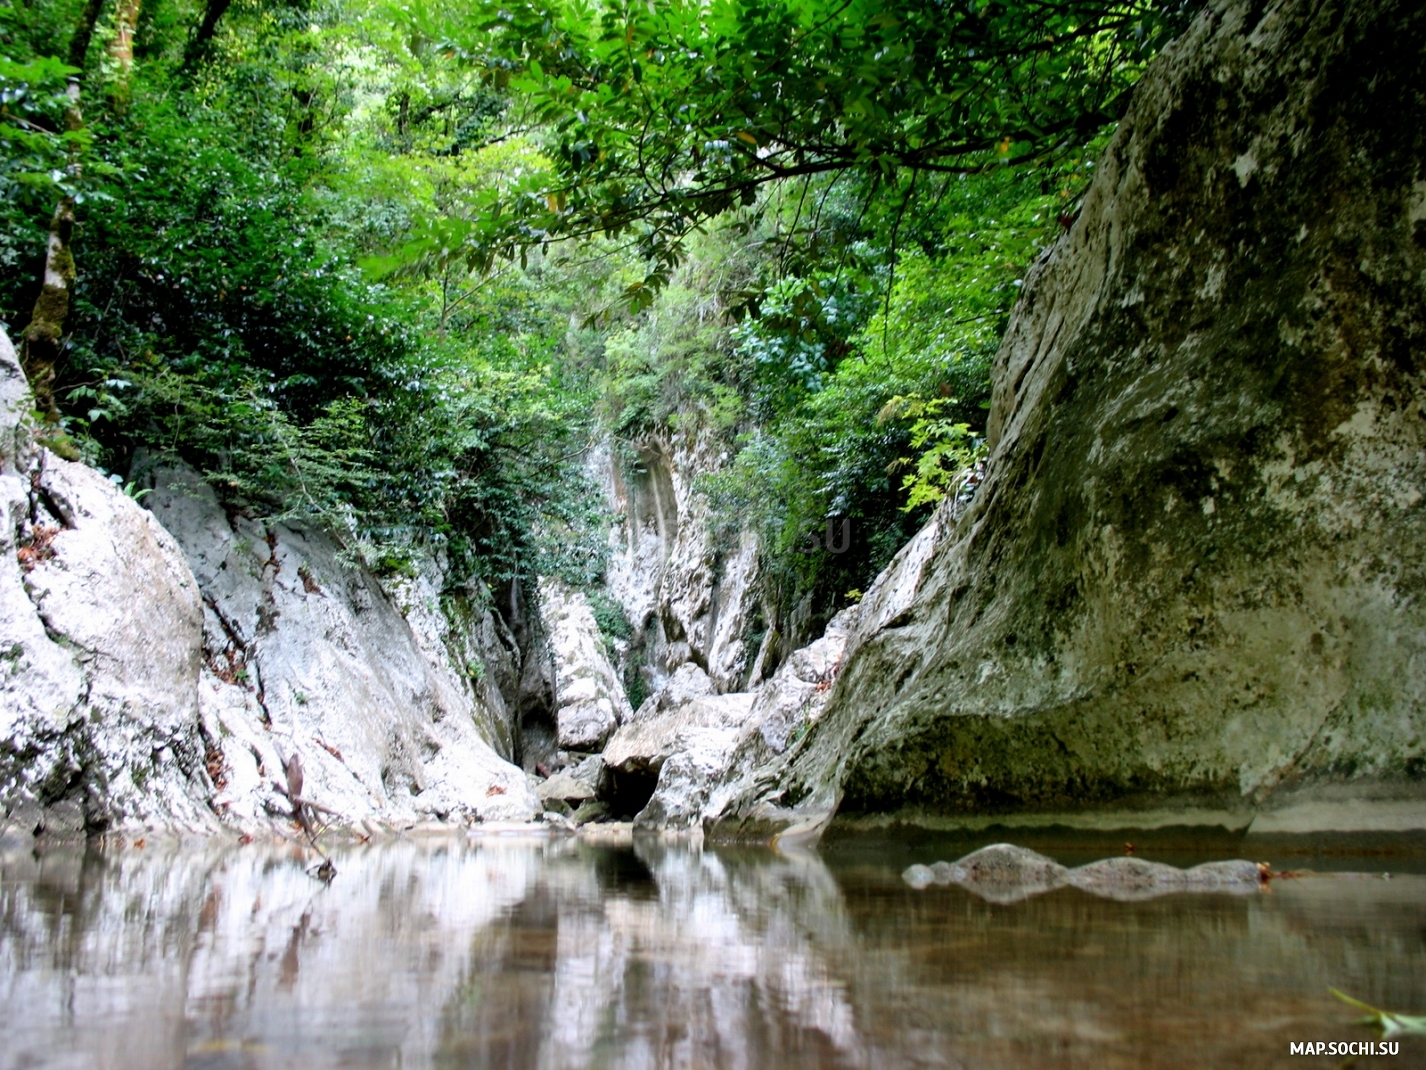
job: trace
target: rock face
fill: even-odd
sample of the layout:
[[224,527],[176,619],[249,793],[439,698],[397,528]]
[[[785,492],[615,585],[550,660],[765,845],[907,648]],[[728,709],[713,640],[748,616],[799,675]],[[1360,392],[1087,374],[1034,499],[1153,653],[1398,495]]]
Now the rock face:
[[555,680],[557,745],[562,749],[586,752],[599,750],[616,728],[633,714],[618,675],[608,657],[597,622],[584,595],[555,579],[545,579],[540,582],[541,611],[551,647]]
[[176,542],[147,511],[96,472],[33,447],[23,420],[31,403],[10,339],[0,332],[0,633],[0,832],[77,834],[126,825],[157,823],[195,830],[215,829],[198,718],[199,650],[203,618],[198,586]]
[[513,714],[507,697],[519,689],[518,654],[478,590],[443,600],[435,563],[400,584],[395,601],[370,574],[342,562],[336,543],[321,533],[224,514],[209,487],[189,468],[158,468],[144,508],[97,472],[35,448],[27,428],[28,390],[8,338],[0,336],[0,836],[77,835],[121,828],[215,831],[225,825],[258,830],[289,808],[271,786],[290,757],[299,756],[305,773],[303,795],[335,812],[338,823],[531,819],[540,808],[524,774],[506,760],[514,748]]
[[1216,0],[1144,76],[1069,233],[1033,268],[995,364],[988,479],[958,522],[944,511],[900,554],[870,594],[826,713],[783,763],[729,804],[727,828],[823,821],[829,812],[933,814],[1121,806],[1170,795],[1241,807],[1331,781],[1419,794],[1426,754],[1426,445],[1422,357],[1426,341],[1426,21],[1418,5],[1390,0],[1345,4]]
[[603,750],[603,762],[614,780],[616,800],[648,800],[640,809],[637,822],[641,827],[677,830],[701,820],[703,804],[714,777],[724,770],[754,701],[752,693],[716,694],[711,679],[694,665],[685,664],[676,672],[667,687],[644,703],[629,722],[617,731]]
[[[497,746],[509,753],[511,730],[507,705],[480,701],[487,679],[515,675],[488,615],[478,615],[464,627],[433,625],[435,582],[429,577],[408,582],[401,591],[426,620],[424,643],[374,577],[341,561],[338,546],[322,532],[227,516],[202,478],[185,467],[159,467],[152,472],[153,491],[146,502],[178,540],[192,563],[204,599],[202,717],[220,787],[213,804],[227,818],[242,825],[264,821],[269,809],[282,806],[269,785],[292,753],[300,755],[307,780],[304,795],[336,811],[345,821],[530,820],[540,809],[523,773],[496,752]],[[464,655],[469,665],[451,664]]]
[[491,594],[479,580],[471,580],[464,589],[451,593],[446,588],[443,564],[437,559],[423,558],[412,577],[400,577],[384,585],[410,627],[421,655],[451,682],[469,704],[480,733],[502,758],[513,760],[519,748],[520,736],[517,708],[522,672],[521,646],[491,605]]
[[608,591],[623,607],[634,629],[631,652],[650,692],[658,689],[679,666],[690,661],[702,667],[720,692],[736,691],[748,684],[756,649],[749,649],[748,634],[757,607],[758,549],[755,537],[742,532],[732,546],[718,546],[710,525],[712,511],[706,496],[696,485],[697,476],[717,471],[726,461],[726,447],[707,429],[677,431],[667,440],[652,437],[637,447],[637,457],[621,458],[607,442],[589,453],[590,476],[603,488],[611,511],[618,519],[611,529],[611,555],[607,579]]
[[734,800],[755,795],[775,783],[781,760],[788,750],[823,714],[853,629],[865,610],[859,604],[842,611],[829,622],[823,637],[789,655],[773,676],[756,690],[747,718],[740,727],[736,742],[719,769],[708,777],[702,820],[717,823]]

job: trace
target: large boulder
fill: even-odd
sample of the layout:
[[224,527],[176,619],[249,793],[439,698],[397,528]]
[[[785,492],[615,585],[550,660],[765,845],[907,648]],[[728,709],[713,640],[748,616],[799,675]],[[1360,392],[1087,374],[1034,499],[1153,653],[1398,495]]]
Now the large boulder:
[[669,685],[647,701],[610,739],[603,751],[605,766],[617,772],[644,772],[656,774],[666,759],[680,749],[678,738],[684,728],[732,727],[744,720],[752,699],[749,693],[719,696],[705,673],[695,665],[685,663],[671,679]]
[[854,627],[864,611],[860,604],[841,611],[829,623],[823,636],[788,656],[769,680],[763,682],[754,692],[750,709],[738,732],[733,746],[718,767],[705,776],[706,785],[701,793],[703,821],[716,823],[734,800],[756,795],[774,782],[781,759],[823,715]]
[[679,668],[665,688],[645,702],[628,723],[622,725],[606,745],[602,757],[616,796],[640,795],[639,784],[646,787],[641,796],[647,802],[636,817],[640,827],[655,829],[681,829],[700,822],[711,785],[726,769],[755,699],[752,693],[717,694],[712,680],[699,667],[687,663]]
[[1069,231],[1031,271],[995,363],[988,478],[959,520],[944,508],[873,589],[826,713],[769,774],[729,804],[725,829],[759,834],[820,823],[832,812],[920,815],[1161,805],[1166,798],[1239,812],[1324,790],[1421,796],[1426,738],[1426,368],[1426,10],[1404,0],[1336,4],[1215,0],[1145,74]]
[[629,720],[633,713],[618,675],[609,659],[599,627],[585,595],[562,582],[548,577],[540,582],[541,611],[550,643],[555,677],[556,741],[559,748],[583,752],[597,751],[621,723]]
[[202,614],[198,586],[176,542],[145,509],[94,470],[34,448],[25,421],[31,403],[10,339],[0,332],[0,685],[0,832],[77,835],[124,827],[158,825],[196,830],[216,829],[198,717]]

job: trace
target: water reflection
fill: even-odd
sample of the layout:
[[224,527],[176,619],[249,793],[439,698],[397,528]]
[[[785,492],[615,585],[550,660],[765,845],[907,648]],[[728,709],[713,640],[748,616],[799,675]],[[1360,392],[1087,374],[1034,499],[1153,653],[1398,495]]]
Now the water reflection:
[[[557,842],[397,842],[340,853],[332,886],[312,881],[300,855],[279,848],[132,850],[0,857],[0,1066],[153,1070],[161,1068],[790,1067],[1258,1067],[1285,1057],[1289,1040],[1369,1039],[1325,993],[1331,983],[1379,1005],[1426,1012],[1426,878],[1320,878],[1291,882],[1257,897],[1182,895],[1133,904],[1100,900],[1068,887],[1016,905],[988,903],[956,887],[908,888],[898,876],[904,862],[846,864],[760,852],[693,852],[644,844],[630,852]],[[1407,1040],[1394,1066],[1426,1065],[1426,1047]]]

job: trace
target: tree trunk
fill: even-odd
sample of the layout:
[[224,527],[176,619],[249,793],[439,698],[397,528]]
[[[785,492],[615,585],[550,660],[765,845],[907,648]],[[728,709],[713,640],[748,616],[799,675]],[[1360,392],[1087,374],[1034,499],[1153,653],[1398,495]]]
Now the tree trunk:
[[142,0],[117,0],[115,11],[115,34],[108,47],[109,56],[114,60],[117,68],[114,85],[111,92],[111,98],[116,108],[122,111],[128,101],[130,76],[133,64],[133,42]]
[[219,21],[230,5],[231,0],[208,0],[203,19],[197,31],[186,49],[183,65],[184,72],[193,73],[205,57]]
[[[53,392],[55,373],[63,342],[64,324],[69,310],[71,290],[77,273],[71,247],[75,202],[73,196],[65,195],[59,201],[51,221],[40,294],[34,306],[30,322],[22,334],[22,362],[38,408],[50,422],[58,422],[58,412]],[[80,109],[80,84],[77,77],[72,77],[68,86],[69,105],[66,110],[66,127],[70,132],[83,128]],[[71,180],[79,178],[81,164],[73,154],[68,169]]]
[[[38,408],[49,424],[57,424],[59,419],[53,388],[57,365],[62,352],[64,332],[76,270],[71,244],[74,220],[75,199],[66,193],[60,199],[52,216],[41,283],[41,292],[35,303],[29,323],[22,333],[22,364]],[[72,133],[83,128],[83,120],[80,106],[82,69],[103,0],[87,0],[78,20],[70,44],[68,64],[78,69],[70,78],[67,89],[66,130]],[[71,146],[67,172],[72,184],[80,178],[82,166],[77,147]],[[57,451],[67,455],[74,451],[61,435],[55,444]],[[130,0],[136,17],[138,0]]]
[[69,66],[82,70],[94,29],[104,0],[87,0],[76,24],[76,28],[71,41],[67,62]]

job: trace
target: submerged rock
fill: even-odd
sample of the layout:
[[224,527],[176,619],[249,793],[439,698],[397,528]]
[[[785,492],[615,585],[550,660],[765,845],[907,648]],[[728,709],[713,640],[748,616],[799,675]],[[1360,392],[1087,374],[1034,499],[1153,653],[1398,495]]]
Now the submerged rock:
[[1420,799],[1426,748],[1426,381],[1420,356],[1426,337],[1426,210],[1419,131],[1426,128],[1426,26],[1405,0],[1371,0],[1342,7],[1297,0],[1271,5],[1214,0],[1144,74],[1068,233],[1032,268],[994,365],[987,478],[961,517],[946,505],[869,590],[828,708],[793,755],[748,777],[725,811],[722,828],[776,830],[776,811],[794,799],[805,825],[812,805],[851,814],[1072,810],[1178,796],[1251,811],[1281,789],[1396,793]]
[[955,883],[992,902],[1009,903],[1046,892],[1065,885],[1069,871],[1054,860],[1028,849],[1008,844],[996,844],[977,850],[940,871],[933,868],[933,874],[941,883]]
[[1227,892],[1240,894],[1259,891],[1263,878],[1258,864],[1241,860],[1207,863],[1186,870],[1133,857],[1114,857],[1070,870],[1049,858],[1031,850],[1008,844],[996,844],[978,850],[954,862],[941,861],[931,865],[917,864],[907,868],[901,878],[919,891],[934,883],[958,885],[991,902],[1011,904],[1067,885],[1097,896],[1123,901],[1136,901],[1181,892]]
[[1131,857],[1115,857],[1070,870],[1067,882],[1073,886],[1100,896],[1125,901],[1145,899],[1181,891],[1224,891],[1253,892],[1258,890],[1262,882],[1261,873],[1256,863],[1239,860],[1204,864],[1187,870]]

